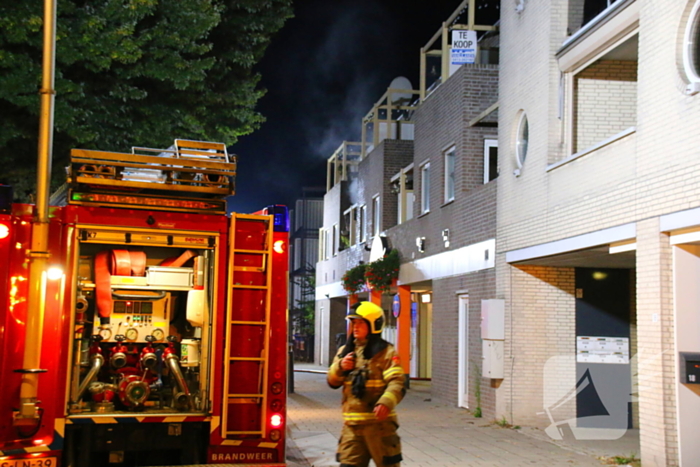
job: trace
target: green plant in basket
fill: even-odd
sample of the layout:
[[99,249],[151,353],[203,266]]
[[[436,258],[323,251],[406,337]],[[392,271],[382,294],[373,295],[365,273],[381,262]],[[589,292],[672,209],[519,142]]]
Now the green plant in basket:
[[393,282],[398,279],[400,264],[398,250],[393,249],[382,258],[368,264],[365,273],[365,278],[367,282],[372,289],[384,293],[389,291]]
[[345,272],[341,279],[342,285],[344,289],[350,294],[355,294],[362,290],[365,283],[365,272],[367,265],[365,264],[361,264],[354,267]]

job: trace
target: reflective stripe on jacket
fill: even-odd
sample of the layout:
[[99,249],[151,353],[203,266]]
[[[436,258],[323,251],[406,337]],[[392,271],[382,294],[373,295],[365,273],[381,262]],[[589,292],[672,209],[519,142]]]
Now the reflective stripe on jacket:
[[397,421],[397,417],[394,408],[402,399],[405,393],[404,384],[404,371],[400,365],[398,355],[394,347],[390,344],[383,350],[369,360],[363,358],[364,345],[356,341],[355,354],[355,368],[366,368],[368,372],[364,395],[360,400],[352,392],[352,373],[344,371],[340,367],[341,355],[345,347],[340,348],[328,372],[327,377],[328,384],[335,389],[341,387],[343,392],[342,403],[343,416],[346,424],[351,425],[359,425],[373,423],[378,423],[373,411],[375,405],[382,404],[386,406],[390,412],[388,420]]

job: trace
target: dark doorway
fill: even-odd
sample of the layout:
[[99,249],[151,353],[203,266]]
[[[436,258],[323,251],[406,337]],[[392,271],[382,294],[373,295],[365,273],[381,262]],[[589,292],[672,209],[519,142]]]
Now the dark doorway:
[[[577,380],[579,384],[577,398],[577,410],[578,426],[594,428],[631,428],[631,377],[629,361],[629,347],[631,312],[631,269],[603,269],[577,268],[575,273],[576,291]],[[601,338],[625,338],[627,345],[627,363],[613,362],[616,357],[610,355],[610,339],[605,340]],[[602,348],[592,347],[588,362],[582,362],[579,353],[581,335],[600,339]]]

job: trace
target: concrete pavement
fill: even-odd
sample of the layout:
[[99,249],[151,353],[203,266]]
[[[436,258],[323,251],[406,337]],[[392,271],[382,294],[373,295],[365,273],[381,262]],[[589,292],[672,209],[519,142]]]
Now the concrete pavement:
[[[518,429],[500,427],[494,421],[474,417],[467,411],[431,399],[429,381],[411,381],[411,388],[397,410],[399,418],[403,455],[402,467],[477,466],[598,466],[604,464],[600,457],[639,455],[638,436],[632,429],[625,438],[616,441],[574,442],[555,442],[540,430],[526,427]],[[289,467],[313,467],[336,466],[335,457],[337,439],[342,423],[340,408],[340,392],[330,389],[325,382],[325,369],[317,366],[297,364],[295,374],[295,392],[288,397],[288,428],[290,436],[287,459]]]

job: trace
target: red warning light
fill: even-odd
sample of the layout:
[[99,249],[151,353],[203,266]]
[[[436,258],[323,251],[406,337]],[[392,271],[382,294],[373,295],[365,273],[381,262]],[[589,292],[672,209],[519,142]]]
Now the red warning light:
[[0,239],[4,239],[8,237],[9,235],[9,226],[5,224],[0,223]]
[[272,427],[277,428],[281,426],[282,424],[282,416],[279,414],[273,414],[270,419],[270,423]]

